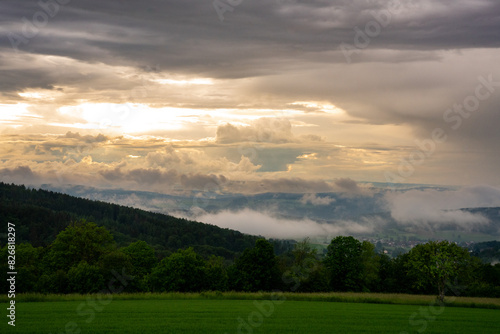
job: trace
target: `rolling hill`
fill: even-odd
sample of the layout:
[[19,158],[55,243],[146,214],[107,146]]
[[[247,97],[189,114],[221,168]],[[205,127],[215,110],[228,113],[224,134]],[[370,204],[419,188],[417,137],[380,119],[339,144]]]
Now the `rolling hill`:
[[[47,190],[32,189],[17,185],[0,183],[0,221],[16,223],[16,243],[29,242],[34,246],[47,246],[54,240],[57,234],[69,225],[73,221],[84,219],[105,227],[111,231],[118,245],[124,245],[137,240],[143,240],[159,250],[172,251],[191,246],[199,253],[205,255],[213,254],[229,258],[249,247],[253,246],[258,237],[244,234],[240,232],[215,226],[158,213],[154,213],[135,208],[80,198]],[[290,242],[285,241],[273,240],[276,252],[280,253],[290,246]]]

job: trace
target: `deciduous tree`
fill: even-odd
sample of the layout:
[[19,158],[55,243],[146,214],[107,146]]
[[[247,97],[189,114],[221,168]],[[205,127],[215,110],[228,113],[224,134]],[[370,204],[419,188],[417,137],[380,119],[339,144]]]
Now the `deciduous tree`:
[[264,239],[258,239],[253,248],[247,248],[240,257],[236,259],[235,263],[230,273],[230,279],[233,289],[247,291],[271,291],[280,287],[280,272],[278,268],[276,257],[274,253],[273,245]]
[[53,271],[58,269],[67,270],[71,267],[77,265],[83,260],[90,265],[96,264],[102,255],[111,251],[115,244],[112,236],[106,228],[97,226],[96,224],[84,221],[74,223],[58,234],[56,240],[53,242],[47,255],[47,259],[49,266]]
[[462,273],[466,272],[470,257],[468,250],[448,241],[443,241],[439,242],[433,241],[425,244],[417,245],[409,252],[407,266],[408,270],[408,274],[414,277],[413,285],[417,287],[424,286],[429,283],[436,287],[438,293],[438,297],[441,302],[444,301],[447,283],[452,281]]
[[329,271],[330,279],[330,285],[333,290],[342,291],[359,291],[361,286],[362,263],[361,258],[362,250],[362,246],[360,242],[351,236],[347,237],[343,236],[338,236],[332,240],[327,249],[327,253],[324,261],[325,265]]

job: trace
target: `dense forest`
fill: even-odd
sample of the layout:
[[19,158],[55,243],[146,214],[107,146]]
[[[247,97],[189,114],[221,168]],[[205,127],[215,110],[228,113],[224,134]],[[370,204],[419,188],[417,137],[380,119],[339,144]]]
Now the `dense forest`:
[[[208,225],[109,204],[79,199],[64,195],[0,183],[0,197],[1,221],[15,225],[16,246],[0,243],[1,271],[8,272],[8,256],[14,253],[17,276],[17,292],[59,293],[127,292],[202,291],[271,291],[275,290],[301,292],[352,291],[430,294],[448,295],[500,297],[500,264],[492,265],[475,256],[486,251],[493,256],[498,249],[498,242],[488,243],[472,252],[453,243],[434,241],[415,246],[411,251],[393,258],[377,251],[372,243],[358,240],[350,236],[340,236],[332,239],[325,254],[318,254],[307,240],[295,243],[271,241]],[[7,292],[7,281],[3,279],[0,285]]]
[[[95,223],[108,229],[113,235],[115,240],[120,247],[135,241],[142,240],[153,246],[157,252],[164,255],[181,248],[192,247],[199,253],[205,255],[217,255],[228,259],[232,259],[245,249],[253,246],[258,237],[248,235],[232,230],[166,215],[118,205],[84,199],[50,191],[29,188],[0,182],[0,222],[12,222],[17,226],[16,233],[17,243],[28,242],[35,247],[48,246],[55,240],[56,236],[72,222],[84,219]],[[291,249],[290,241],[272,240],[278,254]]]

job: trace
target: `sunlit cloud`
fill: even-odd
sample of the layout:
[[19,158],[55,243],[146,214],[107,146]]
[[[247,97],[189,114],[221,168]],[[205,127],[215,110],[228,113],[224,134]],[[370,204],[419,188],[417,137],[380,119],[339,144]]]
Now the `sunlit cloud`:
[[214,84],[212,79],[202,78],[197,78],[195,79],[176,80],[174,79],[155,79],[151,81],[153,81],[163,85],[212,85]]
[[18,93],[19,96],[26,98],[35,99],[37,99],[50,98],[45,94],[37,92],[26,92],[24,93]]
[[299,159],[316,160],[318,159],[318,154],[316,153],[307,153],[309,154],[304,154],[297,157]]
[[19,103],[15,104],[0,104],[0,125],[16,128],[23,126],[28,121],[42,118],[38,115],[34,114],[28,110],[30,106],[29,104]]
[[327,103],[323,102],[323,103],[318,102],[296,101],[298,102],[289,103],[289,105],[297,106],[301,106],[310,111],[318,111],[325,112],[333,114],[344,114],[345,112],[343,109],[339,108],[334,105]]

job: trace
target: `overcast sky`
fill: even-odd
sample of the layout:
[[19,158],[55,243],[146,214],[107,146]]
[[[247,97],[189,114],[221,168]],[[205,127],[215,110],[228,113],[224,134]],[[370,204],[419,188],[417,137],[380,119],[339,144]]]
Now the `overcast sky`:
[[229,1],[193,0],[95,0],[1,0],[0,9],[0,177],[3,181],[32,184],[65,183],[176,193],[194,190],[254,193],[275,191],[292,192],[363,191],[356,182],[390,182],[472,186],[485,185],[500,186],[500,2],[496,0],[424,0],[420,1],[336,0],[233,0]]

